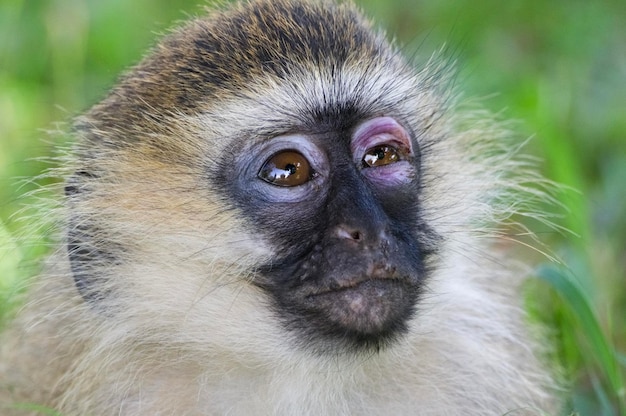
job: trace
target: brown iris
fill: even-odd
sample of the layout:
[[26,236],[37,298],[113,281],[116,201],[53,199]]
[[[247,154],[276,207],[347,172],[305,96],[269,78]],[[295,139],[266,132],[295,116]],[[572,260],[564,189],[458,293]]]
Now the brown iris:
[[312,178],[313,172],[308,160],[300,153],[294,150],[287,150],[276,154],[267,160],[259,172],[258,177],[274,185],[286,187],[291,187],[301,185],[305,183]]
[[363,163],[364,167],[375,167],[387,165],[396,162],[400,160],[400,155],[397,149],[391,146],[385,145],[382,145],[370,148],[365,154],[363,158]]

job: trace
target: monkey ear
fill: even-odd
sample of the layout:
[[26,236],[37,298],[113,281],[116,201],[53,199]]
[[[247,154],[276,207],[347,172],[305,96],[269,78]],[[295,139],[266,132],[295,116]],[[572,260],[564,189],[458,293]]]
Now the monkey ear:
[[76,205],[90,190],[85,181],[97,177],[86,171],[76,171],[67,181],[64,190],[67,198],[68,214],[66,245],[69,262],[76,288],[84,299],[90,303],[97,303],[105,298],[107,290],[104,273],[111,264],[115,262],[114,256],[102,247],[106,247],[104,236],[97,226],[79,214]]

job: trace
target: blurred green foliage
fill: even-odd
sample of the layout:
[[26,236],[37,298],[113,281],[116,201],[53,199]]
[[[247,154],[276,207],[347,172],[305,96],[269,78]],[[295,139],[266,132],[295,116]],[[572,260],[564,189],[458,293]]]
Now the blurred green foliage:
[[[446,54],[455,60],[460,70],[457,83],[467,97],[482,97],[484,106],[509,118],[518,119],[521,136],[534,136],[527,149],[542,160],[541,167],[548,178],[577,190],[560,192],[557,196],[564,209],[555,222],[573,233],[560,233],[542,226],[533,227],[567,266],[543,268],[528,289],[528,303],[534,317],[548,324],[556,348],[554,355],[571,385],[566,411],[587,415],[626,415],[625,369],[626,333],[626,2],[622,0],[481,0],[363,0],[359,3],[372,18],[405,46],[408,55],[424,60],[445,44]],[[202,12],[197,0],[0,0],[0,318],[10,310],[11,300],[46,249],[43,239],[31,238],[27,247],[14,243],[25,227],[15,214],[33,198],[22,196],[43,183],[17,179],[34,177],[49,166],[37,158],[52,155],[54,146],[65,140],[62,135],[49,135],[46,131],[66,128],[56,122],[66,122],[102,97],[124,68],[136,62],[157,36],[177,21]]]

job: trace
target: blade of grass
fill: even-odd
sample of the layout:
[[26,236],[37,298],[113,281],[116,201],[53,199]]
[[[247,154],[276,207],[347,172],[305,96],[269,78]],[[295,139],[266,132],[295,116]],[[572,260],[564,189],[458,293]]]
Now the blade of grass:
[[603,332],[589,300],[585,293],[580,286],[569,274],[566,270],[553,265],[543,265],[537,272],[537,276],[552,286],[577,318],[585,339],[590,343],[592,356],[608,381],[615,396],[619,414],[626,414],[626,391],[617,353]]
[[18,403],[8,407],[17,410],[26,410],[36,412],[36,413],[48,416],[64,416],[60,412],[48,407],[35,404],[25,403]]

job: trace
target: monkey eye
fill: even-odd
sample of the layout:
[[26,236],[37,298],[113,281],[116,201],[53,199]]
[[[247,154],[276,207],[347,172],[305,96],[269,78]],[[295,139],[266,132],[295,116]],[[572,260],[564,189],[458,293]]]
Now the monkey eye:
[[314,177],[314,173],[308,160],[300,153],[294,150],[286,150],[275,154],[266,161],[258,173],[258,177],[271,184],[284,187],[292,187],[301,185],[307,182]]
[[388,145],[380,145],[371,148],[366,151],[362,159],[363,167],[375,167],[387,165],[397,162],[401,160],[401,156],[396,148]]

